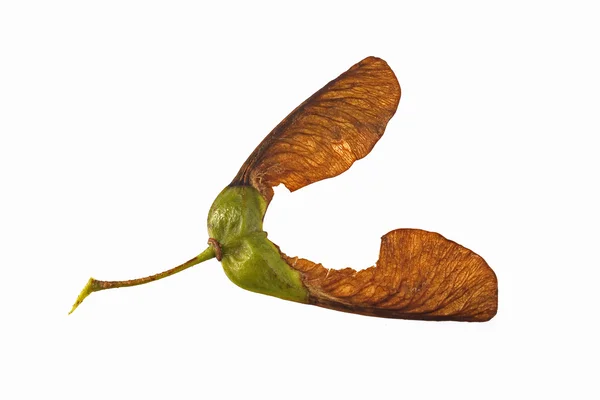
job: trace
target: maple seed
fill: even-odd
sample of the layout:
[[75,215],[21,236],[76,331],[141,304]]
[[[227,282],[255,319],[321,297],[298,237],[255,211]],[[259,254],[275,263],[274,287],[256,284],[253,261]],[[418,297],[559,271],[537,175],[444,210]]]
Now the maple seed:
[[375,266],[359,271],[350,268],[331,270],[311,261],[285,255],[267,237],[262,225],[265,213],[274,194],[273,187],[283,183],[292,192],[312,183],[339,175],[369,153],[383,134],[399,103],[401,92],[397,78],[384,60],[368,56],[308,98],[271,131],[246,160],[233,180],[215,199],[208,213],[209,247],[198,256],[176,268],[148,277],[126,281],[99,281],[91,278],[77,299],[71,312],[91,293],[106,289],[139,285],[167,277],[211,258],[221,261],[224,271],[231,281],[244,289],[289,300],[346,312],[380,317],[429,320],[487,321],[497,313],[497,277],[484,260],[472,251],[435,233],[416,229],[397,229],[383,236],[378,260]]

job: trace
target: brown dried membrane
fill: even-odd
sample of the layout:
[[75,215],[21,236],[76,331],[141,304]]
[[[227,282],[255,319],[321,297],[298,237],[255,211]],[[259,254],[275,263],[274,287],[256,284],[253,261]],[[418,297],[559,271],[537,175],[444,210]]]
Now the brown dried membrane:
[[360,62],[315,93],[293,111],[260,143],[241,168],[230,186],[253,185],[269,203],[273,195],[272,187],[282,183],[292,192],[311,183],[336,176],[347,170],[357,160],[366,156],[383,134],[389,119],[395,114],[400,98],[400,86],[394,74],[385,61],[374,57],[369,57]]
[[339,270],[327,269],[308,260],[282,255],[291,267],[301,272],[302,280],[310,292],[309,303],[341,311],[381,317],[429,320],[486,321],[493,317],[497,310],[497,280],[493,271],[482,258],[473,252],[435,233],[414,229],[397,229],[382,237],[380,257],[375,266],[359,271],[349,268]]

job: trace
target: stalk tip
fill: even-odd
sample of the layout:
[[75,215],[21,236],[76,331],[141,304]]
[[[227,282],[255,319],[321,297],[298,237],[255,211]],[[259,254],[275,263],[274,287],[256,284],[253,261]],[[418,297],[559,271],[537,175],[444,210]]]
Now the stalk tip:
[[92,287],[94,282],[94,278],[90,278],[80,293],[72,307],[72,308],[68,314],[70,315],[83,301],[86,297],[94,291]]

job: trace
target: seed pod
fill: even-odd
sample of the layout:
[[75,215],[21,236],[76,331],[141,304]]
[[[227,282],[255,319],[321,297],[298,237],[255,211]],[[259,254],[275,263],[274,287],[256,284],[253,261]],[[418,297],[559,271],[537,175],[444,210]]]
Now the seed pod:
[[326,85],[295,109],[264,139],[249,157],[229,186],[219,194],[210,209],[208,217],[209,247],[197,257],[178,267],[153,276],[129,281],[107,282],[90,279],[74,305],[73,310],[93,291],[142,284],[168,276],[213,257],[221,261],[225,272],[232,282],[245,289],[290,300],[342,311],[381,317],[430,320],[487,321],[497,313],[497,280],[493,271],[480,256],[436,233],[413,229],[398,229],[383,236],[379,259],[375,266],[359,271],[348,268],[340,270],[326,269],[320,264],[283,254],[276,245],[269,241],[262,225],[264,215],[273,196],[273,187],[283,183],[291,192],[315,182],[341,174],[355,162],[368,154],[382,135],[390,118],[394,115],[400,99],[400,87],[394,74],[385,61],[369,56]]

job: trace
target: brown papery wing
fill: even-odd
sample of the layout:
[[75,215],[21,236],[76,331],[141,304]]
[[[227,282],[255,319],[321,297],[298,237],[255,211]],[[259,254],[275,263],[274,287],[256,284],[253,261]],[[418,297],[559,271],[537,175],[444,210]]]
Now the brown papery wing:
[[389,119],[395,114],[400,98],[400,86],[394,74],[385,61],[374,57],[368,57],[355,65],[307,99],[290,114],[263,140],[246,161],[232,182],[231,186],[250,185],[256,188],[269,203],[273,195],[272,187],[283,183],[291,192],[317,181],[336,176],[347,170],[355,161],[366,156],[383,134]]
[[487,321],[496,314],[498,290],[495,273],[481,257],[468,249],[435,233],[413,229],[397,229],[382,237],[379,259],[374,267],[359,271],[348,268],[340,270],[327,269],[308,260],[282,255],[288,264],[301,273],[302,281],[309,291],[311,304],[341,311],[381,317],[426,320]]

